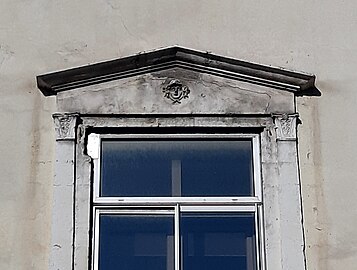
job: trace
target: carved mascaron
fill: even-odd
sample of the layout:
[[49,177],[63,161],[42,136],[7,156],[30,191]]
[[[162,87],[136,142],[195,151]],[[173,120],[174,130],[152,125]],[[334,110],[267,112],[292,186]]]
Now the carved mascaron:
[[163,88],[164,97],[168,98],[169,99],[172,101],[172,104],[180,104],[182,99],[186,99],[190,97],[189,96],[190,91],[188,87],[182,84],[180,80],[176,79],[173,79],[168,83],[166,87]]

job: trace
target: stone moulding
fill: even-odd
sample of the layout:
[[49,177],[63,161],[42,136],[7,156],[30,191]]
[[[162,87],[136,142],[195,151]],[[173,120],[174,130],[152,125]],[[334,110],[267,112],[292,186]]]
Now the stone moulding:
[[205,52],[198,51],[176,46],[166,48],[138,54],[114,60],[89,65],[52,73],[37,76],[37,86],[45,96],[55,95],[59,92],[77,88],[111,81],[142,74],[178,67],[237,80],[270,87],[276,89],[292,92],[296,95],[313,95],[317,96],[322,95],[315,86],[315,76],[308,74],[296,72],[229,58]]

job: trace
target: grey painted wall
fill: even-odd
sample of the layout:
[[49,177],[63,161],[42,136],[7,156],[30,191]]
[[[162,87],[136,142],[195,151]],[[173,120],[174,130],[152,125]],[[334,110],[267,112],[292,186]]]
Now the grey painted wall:
[[357,192],[357,163],[354,118],[357,113],[357,79],[355,74],[357,66],[357,32],[357,1],[309,1],[305,0],[279,1],[193,1],[83,0],[74,1],[22,0],[1,0],[0,6],[0,114],[3,122],[0,137],[0,160],[1,178],[0,201],[0,268],[12,270],[31,269],[47,269],[49,254],[54,153],[54,133],[51,114],[56,111],[54,96],[46,98],[36,89],[35,76],[48,72],[124,56],[142,51],[175,44],[249,61],[317,74],[317,85],[323,94],[320,98],[299,98],[297,106],[303,123],[299,128],[299,152],[303,190],[308,267],[313,270],[354,269],[357,262],[357,209],[354,197]]

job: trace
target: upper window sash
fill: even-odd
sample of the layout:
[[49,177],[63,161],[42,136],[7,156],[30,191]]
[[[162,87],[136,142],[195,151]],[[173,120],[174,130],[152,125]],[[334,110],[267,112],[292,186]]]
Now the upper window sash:
[[[91,133],[88,137],[88,144],[87,146],[88,154],[92,157],[94,166],[94,194],[93,201],[94,203],[115,204],[137,204],[142,205],[149,204],[166,204],[173,205],[177,203],[184,204],[250,204],[261,203],[262,194],[261,181],[260,146],[260,138],[259,134],[124,134],[99,134]],[[249,139],[252,143],[252,162],[253,168],[252,172],[253,190],[254,194],[251,196],[221,196],[217,197],[213,196],[185,197],[107,197],[100,197],[101,165],[101,148],[103,139],[111,139],[115,140],[126,139],[124,140],[133,139],[138,140],[143,139],[147,140],[148,139],[169,139],[176,140],[185,139],[220,140]]]

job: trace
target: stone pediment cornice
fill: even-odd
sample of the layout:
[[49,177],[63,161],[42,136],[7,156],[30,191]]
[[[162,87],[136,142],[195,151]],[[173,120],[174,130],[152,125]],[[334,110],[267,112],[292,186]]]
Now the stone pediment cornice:
[[225,57],[205,52],[198,51],[176,46],[165,48],[108,61],[37,76],[37,83],[38,87],[45,96],[55,95],[60,92],[111,81],[152,72],[157,72],[172,68],[181,68],[185,69],[237,80],[291,92],[298,96],[305,95],[321,95],[319,91],[315,86],[315,76],[307,74],[239,60]]

